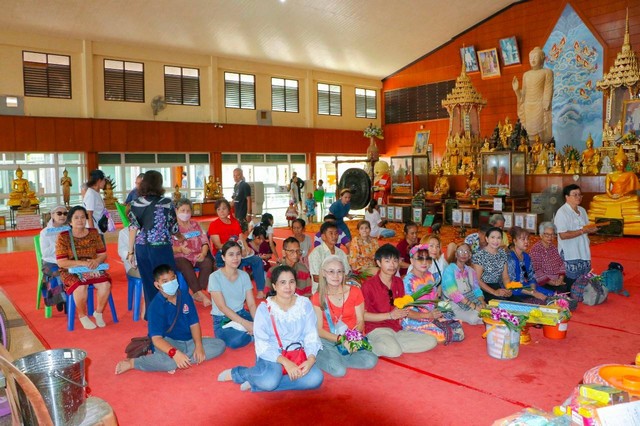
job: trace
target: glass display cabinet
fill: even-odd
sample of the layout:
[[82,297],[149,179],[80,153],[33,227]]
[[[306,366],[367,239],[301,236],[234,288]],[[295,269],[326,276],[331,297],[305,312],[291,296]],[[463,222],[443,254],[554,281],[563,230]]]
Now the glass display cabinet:
[[395,157],[391,157],[390,171],[391,175],[391,195],[401,195],[412,196],[420,189],[428,190],[429,162],[427,156],[399,156]]
[[499,196],[520,197],[525,195],[525,154],[521,152],[501,151],[481,153],[481,178],[482,196]]

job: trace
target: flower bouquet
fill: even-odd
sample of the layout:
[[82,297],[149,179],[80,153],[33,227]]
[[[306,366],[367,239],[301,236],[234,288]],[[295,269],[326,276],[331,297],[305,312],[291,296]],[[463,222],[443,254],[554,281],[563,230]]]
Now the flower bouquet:
[[491,308],[490,312],[484,312],[479,316],[490,318],[495,321],[501,321],[505,326],[511,330],[520,332],[526,325],[528,319],[528,315],[520,315],[511,313],[505,309],[497,308]]
[[411,306],[419,306],[427,304],[433,304],[438,302],[438,300],[428,300],[424,299],[418,300],[422,297],[430,293],[435,286],[432,284],[427,284],[422,287],[416,291],[411,295],[407,295],[394,299],[394,306],[399,309]]
[[346,332],[338,337],[336,345],[341,353],[344,355],[362,350],[366,350],[371,351],[372,347],[368,340],[359,330],[355,329],[347,329]]
[[364,129],[363,136],[369,138],[373,137],[377,138],[381,140],[384,139],[383,132],[384,131],[380,128],[375,126],[371,123],[369,126]]

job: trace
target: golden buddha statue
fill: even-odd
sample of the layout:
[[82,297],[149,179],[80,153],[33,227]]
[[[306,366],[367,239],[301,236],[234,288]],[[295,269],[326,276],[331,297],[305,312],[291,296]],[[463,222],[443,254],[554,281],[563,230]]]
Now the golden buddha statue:
[[591,202],[588,214],[590,221],[595,222],[595,218],[621,218],[624,222],[624,235],[640,235],[640,204],[636,191],[640,188],[640,184],[638,178],[634,172],[625,170],[628,160],[621,145],[614,159],[614,164],[615,170],[607,175],[605,181],[605,188],[606,194],[596,195]]
[[[537,157],[535,164],[534,174],[546,174],[548,170],[548,161],[549,155],[548,157],[547,145],[543,146],[540,142],[541,149]],[[538,136],[535,141],[539,142]],[[535,142],[534,145],[535,148]]]
[[434,191],[426,191],[426,198],[444,198],[448,196],[450,187],[448,179],[444,174],[444,172],[441,168],[438,173],[438,177],[434,185]]
[[214,181],[213,175],[210,175],[207,182],[205,183],[204,190],[204,201],[214,201],[222,197],[221,185],[218,178]]
[[8,206],[13,207],[22,208],[22,206],[26,204],[22,199],[28,199],[31,206],[39,206],[39,201],[34,191],[30,190],[29,181],[23,178],[23,171],[19,166],[16,172],[16,178],[12,180],[11,189],[9,196]]
[[598,167],[599,159],[597,152],[593,147],[593,140],[590,133],[586,141],[586,149],[582,153],[582,174],[595,175],[599,173]]
[[561,159],[560,160],[560,156],[556,156],[553,165],[549,170],[549,173],[554,174],[561,174],[564,172]]
[[541,139],[539,135],[535,135],[534,141],[531,147],[531,159],[533,164],[537,165],[539,161],[540,157],[540,155],[543,149],[543,145]]
[[62,186],[63,198],[64,205],[68,208],[70,207],[70,189],[72,185],[72,181],[70,177],[68,176],[68,172],[65,168],[63,172],[63,177],[61,178],[60,185]]
[[106,181],[104,189],[104,196],[103,198],[105,206],[108,210],[116,210],[115,204],[118,200],[114,197],[113,190],[113,185],[109,177]]
[[176,184],[174,188],[175,189],[172,195],[172,197],[174,204],[175,204],[181,200],[182,196],[182,195],[180,191],[180,185]]
[[483,143],[482,148],[481,146],[480,152],[491,152],[491,149],[489,139],[485,137]]
[[464,192],[456,192],[456,198],[467,199],[473,197],[477,197],[480,193],[481,186],[479,179],[475,175],[474,171],[470,171],[467,176],[466,184],[466,188]]

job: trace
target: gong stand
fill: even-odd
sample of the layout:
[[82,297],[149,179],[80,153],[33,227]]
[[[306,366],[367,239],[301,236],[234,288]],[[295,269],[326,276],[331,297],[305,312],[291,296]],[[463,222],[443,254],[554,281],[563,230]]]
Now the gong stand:
[[[342,189],[347,188],[352,191],[352,195],[351,204],[353,209],[358,210],[368,206],[372,193],[372,185],[374,173],[374,166],[377,160],[338,160],[337,154],[333,162],[335,166],[336,174],[336,180],[338,183],[338,188],[336,192],[337,197]],[[361,169],[353,168],[347,169],[338,180],[338,165],[346,163],[363,163],[370,163],[370,175]]]

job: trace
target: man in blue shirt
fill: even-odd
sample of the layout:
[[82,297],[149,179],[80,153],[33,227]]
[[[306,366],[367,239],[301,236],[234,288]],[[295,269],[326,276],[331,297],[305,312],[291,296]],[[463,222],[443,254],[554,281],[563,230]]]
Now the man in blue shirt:
[[138,191],[141,183],[144,176],[144,173],[140,173],[136,178],[135,185],[135,187],[131,190],[127,196],[125,201],[125,205],[129,205],[132,201],[138,198]]
[[185,283],[180,285],[173,270],[167,265],[163,264],[154,269],[154,285],[159,291],[150,304],[147,311],[148,325],[148,330],[154,349],[154,353],[136,358],[128,358],[119,362],[116,367],[116,374],[121,374],[133,368],[142,371],[166,371],[173,374],[177,368],[184,369],[221,355],[225,349],[225,345],[222,340],[215,338],[203,338],[197,312],[193,300]]

